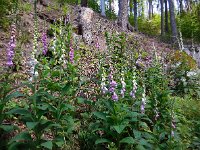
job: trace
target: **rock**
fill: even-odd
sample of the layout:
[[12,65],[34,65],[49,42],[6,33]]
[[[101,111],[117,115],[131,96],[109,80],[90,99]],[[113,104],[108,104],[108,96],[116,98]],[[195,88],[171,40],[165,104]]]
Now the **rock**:
[[48,6],[49,4],[48,0],[40,0],[40,4],[44,6]]
[[133,25],[132,27],[130,23],[128,23],[127,25],[128,31],[129,29],[132,33],[134,30]]
[[82,36],[85,43],[87,44],[91,44],[92,42],[93,37],[92,34],[92,23],[93,13],[94,13],[92,9],[83,7],[81,9],[80,7],[79,14],[79,25],[78,25],[80,29],[78,30],[82,32]]

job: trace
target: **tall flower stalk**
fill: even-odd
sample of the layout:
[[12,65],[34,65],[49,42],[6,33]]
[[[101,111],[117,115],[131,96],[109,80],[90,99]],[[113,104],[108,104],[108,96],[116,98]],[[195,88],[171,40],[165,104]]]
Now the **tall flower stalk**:
[[123,99],[125,94],[126,89],[126,85],[124,77],[124,72],[122,70],[121,77],[121,86],[122,84],[121,95]]
[[172,112],[171,117],[172,115],[171,126],[172,129],[171,130],[171,136],[174,137],[174,131],[176,128],[175,121],[174,112]]
[[7,53],[7,66],[9,66],[9,67],[14,65],[13,62],[14,54],[14,50],[16,46],[16,25],[14,24],[12,25],[11,26],[11,35],[10,40],[8,44]]
[[146,90],[144,84],[143,87],[144,90],[142,94],[142,99],[140,109],[141,109],[141,113],[144,114],[145,112],[146,98]]
[[48,50],[47,40],[47,36],[45,28],[42,34],[42,38],[43,48],[43,55],[46,55]]
[[71,63],[74,64],[74,50],[72,46],[72,44],[70,44],[69,58]]
[[117,86],[117,82],[115,80],[114,82],[113,75],[113,71],[111,67],[111,71],[109,76],[110,84],[109,91],[112,95],[113,102],[114,101],[118,101],[118,96],[115,90]]
[[29,62],[31,67],[30,68],[30,74],[31,78],[28,80],[32,81],[34,77],[37,77],[38,76],[38,72],[36,71],[35,70],[35,66],[38,62],[36,58],[36,56],[38,48],[38,40],[37,42],[38,38],[38,34],[39,36],[38,30],[37,17],[36,6],[37,0],[35,0],[34,3],[34,8],[35,12],[34,17],[34,28],[33,43],[33,48],[30,62]]
[[136,74],[135,70],[134,68],[132,79],[133,77],[132,82],[132,89],[130,93],[130,96],[133,98],[135,98],[136,90],[137,92],[137,87]]
[[106,86],[106,74],[104,69],[102,66],[102,72],[101,85],[101,90],[103,94],[105,94],[109,91],[108,90]]
[[155,111],[154,109],[155,116],[155,120],[157,120],[159,116],[158,107],[157,108],[158,102],[156,96],[155,99]]

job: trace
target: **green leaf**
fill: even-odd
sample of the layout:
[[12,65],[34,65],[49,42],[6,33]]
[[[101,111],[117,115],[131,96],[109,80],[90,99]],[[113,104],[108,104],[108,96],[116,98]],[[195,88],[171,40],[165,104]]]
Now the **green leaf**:
[[103,138],[99,139],[98,138],[95,142],[96,146],[97,144],[106,143],[110,143],[111,141],[107,139]]
[[101,112],[94,112],[93,114],[98,118],[105,120],[106,120],[106,114]]
[[62,147],[63,146],[65,142],[63,137],[56,137],[54,141],[55,143],[58,147]]
[[121,141],[120,139],[120,143],[134,144],[135,144],[135,139],[134,141],[133,137],[127,137],[123,138]]
[[8,114],[13,114],[26,115],[31,115],[29,111],[23,108],[15,108],[17,109],[13,109],[5,113]]
[[80,97],[78,97],[77,100],[78,104],[83,104],[85,101],[85,99]]
[[17,98],[25,96],[21,93],[17,91],[18,92],[15,92],[7,96],[6,96],[5,100],[8,101],[12,99],[13,98]]
[[41,110],[47,110],[47,109],[49,106],[49,104],[45,103],[41,103],[37,105],[37,108]]
[[53,146],[52,141],[48,141],[43,143],[40,145],[48,149],[52,149]]
[[112,127],[116,130],[118,134],[121,134],[124,129],[126,126],[127,125],[117,125],[119,126],[114,126]]
[[27,127],[30,129],[36,128],[34,127],[37,126],[38,122],[26,122]]
[[18,129],[17,126],[9,125],[2,125],[1,124],[0,129],[2,129],[7,132],[8,132]]
[[141,132],[136,130],[133,130],[134,136],[136,139],[140,139],[141,137]]
[[147,150],[143,147],[145,146],[139,145],[137,145],[136,148],[136,150]]
[[22,132],[18,134],[12,139],[11,139],[9,143],[11,144],[12,142],[25,141],[32,141],[31,135],[27,132]]

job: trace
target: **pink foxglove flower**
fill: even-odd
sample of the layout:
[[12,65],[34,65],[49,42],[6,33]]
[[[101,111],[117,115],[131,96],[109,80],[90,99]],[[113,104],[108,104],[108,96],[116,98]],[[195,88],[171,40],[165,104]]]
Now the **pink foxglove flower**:
[[73,65],[74,61],[74,50],[71,44],[70,46],[70,50],[69,55],[70,61]]
[[116,92],[113,92],[112,98],[114,101],[118,101],[118,94],[117,96]]
[[11,35],[7,50],[7,65],[9,66],[13,66],[14,65],[13,62],[14,54],[14,50],[16,46],[16,36],[15,38],[16,34],[16,27],[14,23],[11,27]]

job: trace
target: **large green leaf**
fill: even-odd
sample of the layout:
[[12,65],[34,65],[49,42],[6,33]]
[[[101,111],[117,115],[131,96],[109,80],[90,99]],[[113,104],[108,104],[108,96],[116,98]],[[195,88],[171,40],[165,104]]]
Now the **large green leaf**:
[[27,110],[23,108],[15,108],[17,109],[13,109],[5,113],[8,114],[13,114],[26,115],[31,115],[31,113]]
[[8,101],[14,98],[17,98],[25,96],[21,93],[17,91],[13,93],[6,96],[5,101]]
[[120,143],[134,144],[135,144],[135,139],[134,141],[133,137],[127,137],[123,138],[121,141],[120,139]]
[[40,145],[48,149],[52,149],[53,146],[52,141],[48,141],[43,143]]
[[7,132],[8,132],[18,129],[18,127],[17,126],[9,125],[0,125],[0,129],[2,129]]
[[101,119],[106,120],[106,114],[102,112],[93,112],[93,113],[97,118]]
[[136,139],[140,139],[141,137],[141,132],[136,130],[133,130],[134,136]]
[[63,137],[56,137],[54,141],[55,143],[58,147],[62,147],[64,145],[65,141]]
[[43,110],[48,110],[46,109],[50,106],[49,105],[48,103],[41,102],[43,103],[39,103],[37,106],[38,109]]
[[26,122],[27,127],[30,129],[31,129],[35,128],[38,124],[38,122]]
[[13,143],[11,142],[25,141],[32,141],[31,135],[27,132],[22,132],[18,134],[14,137],[14,138],[9,141],[9,144]]
[[95,142],[96,146],[97,144],[106,143],[110,143],[111,141],[107,139],[103,138],[99,139],[98,138]]
[[114,126],[112,127],[116,130],[118,134],[121,134],[126,126],[127,125],[116,125],[118,126]]

